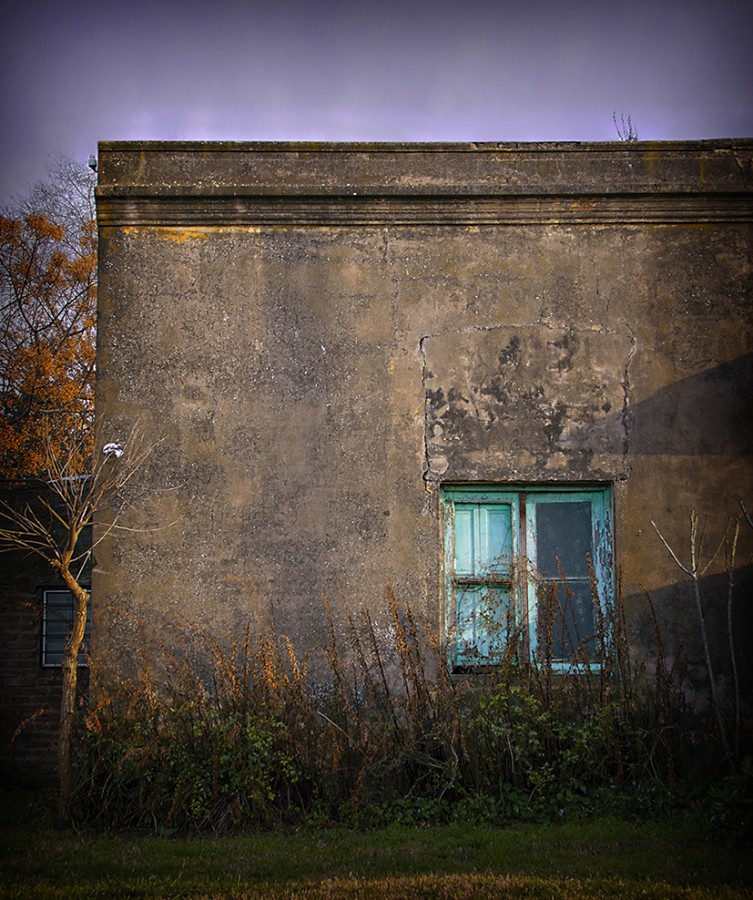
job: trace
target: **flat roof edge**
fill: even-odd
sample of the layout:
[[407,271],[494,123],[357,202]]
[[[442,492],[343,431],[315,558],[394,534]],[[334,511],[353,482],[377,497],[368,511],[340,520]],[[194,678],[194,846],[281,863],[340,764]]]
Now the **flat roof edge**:
[[311,141],[258,141],[124,140],[103,140],[98,143],[100,152],[226,152],[241,153],[245,152],[372,153],[424,153],[523,152],[564,152],[615,151],[636,152],[657,151],[733,150],[753,148],[753,137],[654,141],[597,141],[505,142],[483,141],[451,142],[354,142]]
[[[653,197],[721,195],[753,196],[753,144],[753,140],[685,143],[611,142],[596,144],[403,144],[275,142],[116,142],[100,144],[97,194],[99,211],[106,217],[108,206],[122,202],[144,210],[154,201],[162,204],[167,217],[182,204],[193,218],[199,214],[203,203],[220,204],[241,218],[262,214],[258,204],[283,204],[300,201],[306,208],[337,203],[362,208],[365,202],[389,204],[391,218],[399,203],[449,206],[459,203],[489,204],[504,199],[582,198],[585,203],[602,205],[605,197],[643,198],[651,204]],[[376,205],[367,216],[371,220],[378,212]],[[148,215],[161,215],[154,207]]]

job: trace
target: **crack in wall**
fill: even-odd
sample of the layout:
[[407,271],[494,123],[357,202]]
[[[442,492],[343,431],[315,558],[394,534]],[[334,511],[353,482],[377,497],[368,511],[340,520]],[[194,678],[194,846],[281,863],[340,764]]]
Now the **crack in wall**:
[[418,343],[418,348],[421,359],[421,381],[423,393],[423,453],[422,478],[426,491],[431,490],[429,475],[431,464],[430,465],[428,430],[429,429],[428,414],[429,407],[427,393],[427,367],[426,354],[424,343],[428,338],[434,336],[429,334],[421,336]]
[[637,348],[637,341],[635,334],[629,326],[626,326],[630,334],[630,349],[625,364],[623,378],[623,391],[622,424],[623,430],[622,451],[623,457],[628,457],[629,452],[631,432],[633,421],[633,413],[631,399],[630,367]]
[[744,181],[749,181],[753,179],[753,159],[746,157],[742,158],[735,153],[732,157]]

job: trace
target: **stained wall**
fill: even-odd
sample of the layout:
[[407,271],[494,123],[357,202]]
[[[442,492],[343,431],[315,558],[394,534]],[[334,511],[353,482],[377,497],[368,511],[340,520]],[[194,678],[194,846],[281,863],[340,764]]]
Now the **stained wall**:
[[[440,633],[443,627],[441,485],[452,483],[613,484],[616,565],[636,648],[650,642],[646,592],[653,596],[673,648],[700,660],[689,585],[661,543],[651,521],[684,559],[688,554],[688,515],[695,508],[707,522],[707,561],[742,499],[753,509],[752,144],[749,140],[687,143],[372,145],[110,143],[100,144],[98,202],[100,257],[97,409],[102,441],[121,440],[135,427],[158,445],[141,473],[142,501],[122,520],[129,527],[98,548],[94,577],[95,645],[126,669],[156,621],[200,625],[229,639],[268,616],[301,647],[326,640],[325,596],[337,621],[366,606],[379,618],[388,584],[402,600],[421,604]],[[741,647],[750,643],[751,529],[742,528],[736,562],[735,628]],[[722,551],[703,574],[719,662],[724,656],[727,579]]]

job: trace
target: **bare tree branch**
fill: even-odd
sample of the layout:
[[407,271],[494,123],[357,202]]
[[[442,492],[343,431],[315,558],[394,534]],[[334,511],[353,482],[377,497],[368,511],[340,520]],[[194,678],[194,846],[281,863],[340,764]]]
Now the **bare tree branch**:
[[748,512],[744,501],[740,498],[739,503],[740,507],[745,520],[750,527],[753,528],[753,520]]
[[711,656],[700,586],[700,578],[707,570],[717,555],[724,542],[724,538],[707,564],[701,568],[700,563],[705,530],[702,526],[700,536],[698,530],[699,522],[697,512],[693,509],[690,514],[690,530],[689,541],[690,565],[683,564],[674,550],[653,521],[651,523],[658,536],[678,568],[691,579],[696,611],[699,623],[712,703],[720,739],[726,754],[730,757],[730,750],[720,708],[715,676]]

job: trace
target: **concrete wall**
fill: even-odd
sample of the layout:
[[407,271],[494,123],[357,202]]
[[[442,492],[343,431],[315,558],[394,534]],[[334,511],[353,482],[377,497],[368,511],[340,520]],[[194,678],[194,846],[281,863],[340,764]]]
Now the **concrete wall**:
[[[653,518],[677,550],[686,554],[689,510],[708,516],[708,546],[719,540],[741,497],[753,508],[752,141],[679,144],[347,145],[104,143],[99,152],[100,294],[97,405],[103,441],[121,438],[137,423],[151,439],[163,439],[143,477],[157,492],[133,511],[129,526],[160,526],[156,531],[122,533],[98,551],[94,581],[95,643],[129,660],[143,624],[162,616],[235,636],[252,617],[272,611],[279,629],[307,646],[326,637],[321,597],[326,594],[338,617],[344,607],[380,609],[388,583],[406,600],[425,602],[438,629],[442,628],[440,485],[451,482],[546,483],[608,482],[614,485],[616,555],[636,646],[646,639],[645,591],[652,591],[664,620],[697,656],[689,588],[650,527]],[[751,536],[744,530],[739,547],[738,637],[749,645]],[[724,561],[720,555],[706,572],[712,627],[721,626]]]

